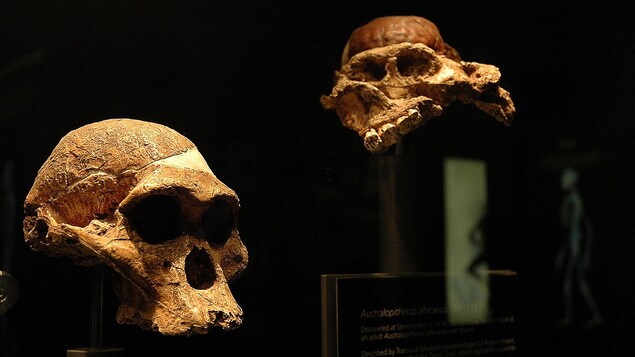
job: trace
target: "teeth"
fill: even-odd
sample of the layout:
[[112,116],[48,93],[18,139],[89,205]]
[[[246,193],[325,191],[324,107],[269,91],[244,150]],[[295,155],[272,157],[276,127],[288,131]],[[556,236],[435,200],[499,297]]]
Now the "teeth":
[[365,133],[364,140],[364,145],[368,150],[372,152],[376,152],[378,150],[382,147],[382,140],[378,134],[375,129],[370,129]]
[[414,109],[409,109],[408,112],[408,118],[411,119],[413,125],[416,126],[422,123],[422,117],[418,110]]
[[396,126],[392,124],[385,124],[381,127],[380,131],[380,135],[381,139],[385,145],[391,145],[397,142],[399,139]]
[[399,118],[398,118],[396,122],[399,134],[404,135],[411,131],[414,126],[411,119],[410,120],[407,116],[403,116]]
[[403,136],[409,132],[415,127],[422,123],[422,117],[417,109],[410,109],[407,111],[407,115],[401,117],[396,120],[397,129],[399,134]]
[[401,137],[411,131],[424,121],[418,109],[408,109],[406,115],[399,117],[393,125],[389,123],[382,125],[379,129],[371,128],[364,133],[363,138],[365,148],[372,152],[379,152],[383,151],[392,145],[397,143]]
[[443,108],[439,105],[435,104],[434,103],[430,109],[430,112],[432,116],[438,116],[442,114]]

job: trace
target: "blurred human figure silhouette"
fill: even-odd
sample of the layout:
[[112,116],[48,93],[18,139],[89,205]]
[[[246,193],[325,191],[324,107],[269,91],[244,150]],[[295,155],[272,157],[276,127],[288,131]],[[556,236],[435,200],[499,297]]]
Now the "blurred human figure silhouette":
[[563,273],[563,283],[564,315],[557,325],[564,327],[573,324],[574,320],[573,285],[577,285],[578,291],[590,313],[591,317],[585,325],[588,329],[602,323],[602,316],[593,297],[586,278],[586,273],[590,267],[593,232],[593,228],[585,212],[582,198],[577,188],[579,174],[572,168],[566,168],[561,174],[561,188],[564,193],[564,197],[561,205],[560,220],[566,231],[566,239],[556,258],[556,268]]

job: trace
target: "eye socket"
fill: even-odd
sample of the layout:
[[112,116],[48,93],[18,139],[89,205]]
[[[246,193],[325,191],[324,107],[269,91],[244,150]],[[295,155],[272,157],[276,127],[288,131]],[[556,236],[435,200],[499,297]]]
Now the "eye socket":
[[423,58],[415,56],[401,55],[397,60],[397,68],[399,72],[402,76],[417,76],[425,74],[429,72],[432,66],[430,62],[427,58]]
[[236,224],[236,219],[233,205],[227,199],[215,199],[207,211],[202,217],[201,222],[207,240],[214,246],[223,246],[230,236]]
[[351,77],[356,80],[365,81],[369,81],[374,82],[379,81],[385,77],[387,73],[384,62],[367,61],[362,64],[356,69]]
[[387,73],[385,68],[385,64],[381,63],[372,62],[368,62],[365,67],[364,71],[366,75],[366,80],[371,81],[378,81],[385,77]]
[[181,233],[183,226],[180,216],[181,207],[179,201],[174,197],[162,194],[145,197],[136,204],[128,218],[131,226],[141,237],[146,242],[150,244],[156,244],[177,238]]

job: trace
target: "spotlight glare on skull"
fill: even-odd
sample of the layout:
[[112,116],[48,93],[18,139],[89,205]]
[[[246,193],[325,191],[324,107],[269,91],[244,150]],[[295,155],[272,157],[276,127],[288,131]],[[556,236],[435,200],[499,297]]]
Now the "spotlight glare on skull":
[[335,85],[330,95],[320,97],[324,109],[335,109],[344,126],[355,131],[363,138],[365,147],[372,152],[382,152],[398,142],[402,137],[432,118],[442,114],[443,109],[457,100],[464,103],[473,105],[504,124],[509,125],[516,110],[509,93],[499,86],[500,70],[492,65],[461,61],[458,52],[444,42],[436,26],[424,18],[413,16],[389,16],[378,18],[355,30],[347,42],[342,57],[342,67],[336,72]]
[[211,326],[234,330],[242,324],[242,311],[227,285],[247,267],[248,255],[236,227],[239,204],[237,194],[217,178],[192,142],[177,132],[163,125],[130,119],[110,119],[81,127],[64,136],[41,168],[25,201],[24,237],[32,249],[54,256],[67,256],[79,265],[90,266],[102,263],[116,271],[122,278],[117,288],[120,301],[116,319],[120,323],[133,324],[168,335],[206,333]]

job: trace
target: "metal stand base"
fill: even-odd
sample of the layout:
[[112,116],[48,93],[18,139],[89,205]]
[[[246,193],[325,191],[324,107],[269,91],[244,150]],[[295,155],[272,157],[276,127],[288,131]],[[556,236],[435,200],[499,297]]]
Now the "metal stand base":
[[82,348],[75,348],[67,350],[67,357],[88,357],[92,356],[105,357],[120,357],[124,355],[124,349],[115,347],[107,348],[102,347],[102,326],[103,304],[103,295],[104,267],[100,265],[92,268],[91,275],[91,334],[90,347]]
[[119,357],[124,356],[124,348],[100,348],[96,349],[88,348],[77,348],[75,349],[71,349],[67,350],[67,357],[93,357],[91,356],[100,357]]

